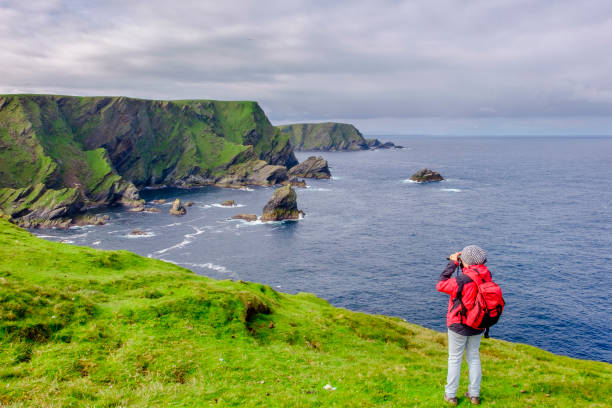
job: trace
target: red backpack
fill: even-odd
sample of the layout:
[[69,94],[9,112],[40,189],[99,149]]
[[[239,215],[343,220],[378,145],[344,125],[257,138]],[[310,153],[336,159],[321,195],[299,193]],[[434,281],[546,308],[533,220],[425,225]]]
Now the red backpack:
[[460,313],[462,323],[475,329],[485,329],[485,338],[489,338],[489,328],[497,323],[503,311],[505,304],[500,286],[491,280],[488,273],[486,278],[475,270],[465,268],[463,272],[465,276],[469,277],[477,286],[477,292],[473,306],[469,310],[464,304],[462,300],[462,293],[463,285],[469,282],[463,282],[459,287],[457,293],[457,297],[460,301],[462,309]]

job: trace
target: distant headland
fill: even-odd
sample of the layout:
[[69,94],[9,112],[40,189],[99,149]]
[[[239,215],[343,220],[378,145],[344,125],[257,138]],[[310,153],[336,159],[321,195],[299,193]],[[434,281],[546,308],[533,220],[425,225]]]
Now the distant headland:
[[366,139],[362,134],[353,124],[330,122],[322,123],[302,123],[276,126],[283,133],[289,135],[291,143],[296,151],[355,151],[375,149],[398,148],[402,148],[402,146],[397,146],[391,142],[382,143],[377,139]]

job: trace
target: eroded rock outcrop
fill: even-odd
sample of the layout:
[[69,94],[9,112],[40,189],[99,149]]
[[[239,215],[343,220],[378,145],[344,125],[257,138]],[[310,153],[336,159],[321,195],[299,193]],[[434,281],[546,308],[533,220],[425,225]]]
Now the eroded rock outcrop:
[[328,165],[328,162],[320,156],[316,157],[312,156],[306,160],[299,164],[293,167],[288,171],[288,175],[291,177],[312,178],[317,179],[329,179],[331,175]]
[[300,180],[300,179],[296,177],[293,177],[289,180],[287,180],[282,183],[284,185],[289,185],[293,187],[303,188],[307,188],[307,185],[305,180]]
[[186,209],[181,203],[180,199],[177,198],[173,203],[169,211],[171,215],[180,216],[185,215],[187,211],[186,210]]
[[240,213],[241,214],[237,214],[231,217],[233,219],[237,219],[244,220],[250,222],[252,222],[257,221],[258,217],[254,214]]
[[410,177],[410,180],[421,183],[440,181],[444,180],[440,173],[434,171],[426,168],[422,168]]
[[283,187],[277,188],[274,192],[273,196],[263,209],[263,214],[261,218],[262,221],[271,221],[294,220],[298,219],[305,214],[297,208],[297,194],[290,185],[288,185]]

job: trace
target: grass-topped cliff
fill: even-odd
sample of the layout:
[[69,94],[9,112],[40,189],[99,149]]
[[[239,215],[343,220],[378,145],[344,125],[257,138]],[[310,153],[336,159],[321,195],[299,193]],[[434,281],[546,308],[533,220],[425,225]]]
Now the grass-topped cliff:
[[303,123],[283,125],[276,126],[283,133],[289,135],[292,144],[296,151],[355,151],[382,148],[390,148],[399,147],[390,142],[382,143],[377,139],[366,139],[356,127],[351,124],[332,122],[326,122],[322,123]]
[[304,123],[284,125],[277,126],[278,129],[289,136],[292,144],[296,150],[311,151],[354,151],[368,149],[368,144],[366,140],[356,127],[350,124],[330,122],[322,123]]
[[[102,251],[41,240],[0,218],[0,405],[4,407],[116,406],[153,407],[182,406],[300,407],[313,406],[335,407],[400,406],[440,407],[446,372],[446,335],[389,317],[367,315],[333,307],[310,294],[287,295],[256,283],[218,281],[200,276],[178,266],[120,251]],[[612,393],[612,366],[606,363],[592,362],[557,356],[533,347],[490,339],[482,342],[483,379],[482,406],[515,407],[609,407]],[[323,389],[329,382],[336,390]]]
[[215,184],[225,186],[252,184],[274,184],[283,178],[282,167],[298,164],[287,137],[272,126],[257,103],[197,100],[169,101],[144,100],[121,97],[80,97],[49,95],[0,95],[0,210],[27,225],[36,225],[40,221],[55,219],[97,206],[121,202],[129,204],[138,199],[137,189],[149,185],[190,186]]

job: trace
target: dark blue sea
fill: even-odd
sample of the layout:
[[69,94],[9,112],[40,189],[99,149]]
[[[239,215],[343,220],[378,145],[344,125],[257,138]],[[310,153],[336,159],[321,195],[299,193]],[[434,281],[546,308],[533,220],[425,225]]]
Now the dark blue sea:
[[[107,226],[78,228],[67,231],[35,231],[45,238],[105,249],[123,249],[186,266],[197,273],[221,279],[240,279],[265,283],[282,292],[312,292],[336,305],[354,310],[396,316],[444,332],[447,295],[436,292],[435,285],[449,254],[475,243],[488,251],[488,266],[503,290],[508,305],[499,324],[492,329],[492,337],[534,345],[561,355],[612,362],[612,138],[519,137],[381,137],[405,145],[406,149],[322,154],[329,162],[334,179],[308,182],[310,188],[297,190],[299,207],[307,213],[303,221],[279,223],[249,223],[228,218],[241,211],[259,214],[274,190],[270,188],[228,189],[213,188],[148,190],[141,195],[148,200],[160,198],[195,201],[185,216],[178,218],[168,214],[169,204],[159,206],[164,213],[131,213],[118,209],[108,210],[111,220]],[[422,185],[408,182],[410,175],[424,166],[436,170],[447,179],[442,182]],[[235,200],[239,207],[227,208],[218,205],[229,198]],[[133,229],[145,231],[147,235],[131,236]],[[301,153],[297,156],[301,161],[309,155]]]

